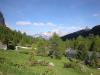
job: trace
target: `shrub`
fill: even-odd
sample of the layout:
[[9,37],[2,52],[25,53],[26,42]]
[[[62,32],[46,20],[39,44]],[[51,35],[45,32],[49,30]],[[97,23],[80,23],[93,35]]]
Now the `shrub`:
[[18,53],[26,54],[30,54],[30,52],[28,51],[21,51]]
[[37,60],[33,61],[31,65],[34,66],[47,66],[49,62],[48,62],[44,60]]
[[64,68],[71,68],[79,72],[89,72],[89,70],[85,65],[80,63],[76,61],[70,61],[72,62],[68,62],[64,63]]
[[3,64],[6,60],[4,57],[0,57],[0,64]]
[[96,51],[93,51],[92,56],[91,54],[89,66],[94,67],[92,68],[97,68],[99,64],[98,61],[97,55]]
[[14,50],[15,48],[15,44],[11,41],[9,41],[7,45],[7,49],[10,50]]

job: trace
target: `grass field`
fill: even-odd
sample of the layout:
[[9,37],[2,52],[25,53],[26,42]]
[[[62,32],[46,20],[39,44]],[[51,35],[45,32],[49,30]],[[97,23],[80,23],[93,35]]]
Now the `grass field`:
[[50,71],[47,73],[48,69],[49,71],[48,67],[49,66],[39,66],[41,65],[35,66],[28,66],[28,62],[27,64],[30,55],[29,54],[30,51],[26,50],[28,51],[25,50],[24,52],[24,50],[14,51],[9,50],[7,51],[0,50],[0,75],[91,75],[92,72],[93,74],[94,75],[100,75],[100,70],[89,68],[89,72],[83,73],[84,72],[79,72],[76,70],[72,68],[64,68],[64,62],[66,62],[69,60],[63,57],[61,60],[53,59],[52,59],[48,57],[35,56],[35,60],[41,60],[54,63],[55,66],[52,68],[52,71]]

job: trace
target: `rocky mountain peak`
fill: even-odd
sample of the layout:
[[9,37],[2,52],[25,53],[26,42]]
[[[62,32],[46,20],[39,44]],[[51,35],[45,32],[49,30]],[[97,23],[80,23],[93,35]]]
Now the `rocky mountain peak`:
[[0,10],[0,25],[4,25],[5,27],[5,22],[2,12]]

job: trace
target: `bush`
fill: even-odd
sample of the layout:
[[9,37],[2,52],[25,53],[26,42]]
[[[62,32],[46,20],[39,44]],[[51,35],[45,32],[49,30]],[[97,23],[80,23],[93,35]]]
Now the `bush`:
[[36,60],[29,62],[30,66],[47,66],[49,62],[44,60]]
[[6,60],[4,57],[0,57],[0,64],[4,64]]
[[98,60],[96,52],[97,51],[93,51],[93,52],[90,58],[90,62],[89,65],[94,68],[97,68],[98,64]]
[[74,68],[75,65],[71,62],[67,62],[69,63],[64,63],[64,68]]
[[71,68],[79,72],[89,72],[89,70],[85,65],[80,63],[76,61],[70,61],[72,62],[68,62],[64,63],[64,68]]
[[14,50],[15,49],[15,45],[11,40],[9,43],[8,41],[7,48],[9,50]]
[[26,54],[30,54],[30,52],[28,51],[21,51],[18,53]]
[[97,62],[98,64],[98,68],[100,68],[100,60],[99,58]]

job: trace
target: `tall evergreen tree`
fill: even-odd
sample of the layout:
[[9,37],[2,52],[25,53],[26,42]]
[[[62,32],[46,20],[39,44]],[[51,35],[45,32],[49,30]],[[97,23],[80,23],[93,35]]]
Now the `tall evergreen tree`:
[[60,59],[62,56],[64,52],[65,48],[65,44],[60,38],[57,34],[54,34],[52,38],[50,39],[51,43],[51,49],[53,52],[54,56],[58,59]]

